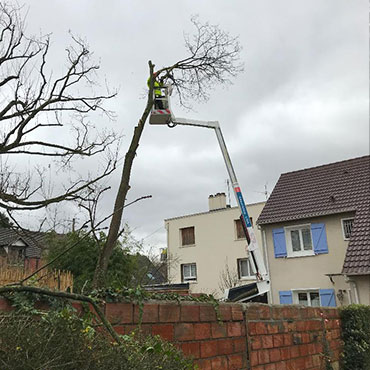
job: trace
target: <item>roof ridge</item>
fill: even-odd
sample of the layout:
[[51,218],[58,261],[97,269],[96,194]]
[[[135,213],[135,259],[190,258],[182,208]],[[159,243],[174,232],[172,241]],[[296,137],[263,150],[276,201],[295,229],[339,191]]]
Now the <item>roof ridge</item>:
[[288,174],[297,173],[309,170],[325,167],[332,166],[334,166],[342,163],[354,161],[359,161],[357,160],[368,158],[370,159],[370,155],[365,155],[363,156],[357,157],[344,160],[330,163],[323,164],[311,167],[309,167],[297,170],[285,172],[281,173],[281,176],[284,175]]

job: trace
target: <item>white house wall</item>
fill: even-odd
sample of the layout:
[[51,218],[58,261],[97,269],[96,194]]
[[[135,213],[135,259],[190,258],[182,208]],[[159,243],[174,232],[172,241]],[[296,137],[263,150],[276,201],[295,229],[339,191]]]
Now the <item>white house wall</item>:
[[[228,264],[229,270],[235,274],[237,273],[237,259],[248,257],[245,250],[246,240],[237,240],[234,220],[239,219],[240,215],[239,209],[235,207],[233,208],[225,208],[204,213],[180,217],[165,220],[167,231],[167,239],[169,262],[169,280],[173,283],[177,283],[181,282],[181,264],[190,263],[196,263],[197,269],[197,282],[190,282],[192,292],[214,294],[218,297],[222,297],[224,293],[219,287],[221,273]],[[193,225],[195,229],[195,245],[182,247],[180,239],[180,228],[191,227]],[[247,205],[248,212],[255,223],[265,203],[265,202]],[[255,226],[255,230],[258,242],[262,249],[261,235],[260,231]],[[239,284],[250,282],[243,279]]]

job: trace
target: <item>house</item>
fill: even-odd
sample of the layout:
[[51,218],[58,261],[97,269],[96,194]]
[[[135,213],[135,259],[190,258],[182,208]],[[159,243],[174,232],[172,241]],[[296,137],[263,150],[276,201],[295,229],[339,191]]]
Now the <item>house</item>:
[[312,306],[333,306],[354,303],[370,304],[370,155],[348,160],[282,174],[257,221],[261,229],[266,250],[271,280],[270,302],[285,304],[297,303]]
[[45,233],[31,231],[12,228],[4,228],[0,227],[0,259],[5,259],[12,264],[24,264],[25,267],[36,268],[38,267],[45,245]]
[[[190,293],[202,293],[213,294],[219,298],[224,297],[224,289],[255,281],[248,259],[248,254],[245,249],[247,244],[240,220],[240,210],[236,207],[231,207],[226,204],[226,196],[223,192],[209,196],[209,211],[205,212],[166,219],[165,224],[167,232],[168,278],[170,283],[189,283]],[[247,205],[249,214],[253,223],[257,219],[265,203],[265,202]],[[256,230],[257,240],[261,246],[261,234]]]

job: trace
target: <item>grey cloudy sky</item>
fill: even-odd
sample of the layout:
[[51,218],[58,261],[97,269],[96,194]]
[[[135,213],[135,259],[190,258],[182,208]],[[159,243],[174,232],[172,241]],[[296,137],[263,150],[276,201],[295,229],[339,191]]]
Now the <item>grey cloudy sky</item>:
[[[238,35],[243,49],[241,57],[246,69],[228,88],[218,87],[212,92],[210,100],[204,105],[193,101],[194,111],[187,112],[174,105],[176,115],[189,118],[220,121],[224,135],[246,202],[264,201],[264,184],[271,191],[281,173],[364,155],[369,153],[368,38],[368,5],[366,0],[205,0],[163,1],[113,0],[26,0],[25,5],[28,10],[28,30],[34,32],[52,33],[51,63],[57,68],[63,66],[63,49],[70,43],[68,31],[87,39],[91,49],[101,62],[101,74],[111,85],[119,88],[119,96],[108,105],[117,112],[117,120],[111,125],[124,134],[121,152],[123,156],[131,139],[133,129],[145,105],[143,98],[148,74],[147,62],[150,58],[157,67],[171,64],[184,56],[183,32],[192,32],[191,15],[198,14],[201,20],[216,24],[233,35]],[[165,246],[164,219],[208,210],[208,194],[226,190],[227,174],[214,133],[210,130],[185,127],[168,128],[147,126],[145,130],[134,165],[128,201],[149,193],[153,198],[127,208],[125,218],[139,239],[145,238],[147,246]],[[108,180],[114,191],[106,197],[101,210],[102,215],[110,213],[121,170]]]

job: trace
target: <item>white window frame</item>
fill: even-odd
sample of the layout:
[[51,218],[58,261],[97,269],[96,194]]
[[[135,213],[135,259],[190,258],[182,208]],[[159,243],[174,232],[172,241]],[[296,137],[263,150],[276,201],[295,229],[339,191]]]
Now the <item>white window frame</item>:
[[348,238],[346,237],[345,232],[344,225],[344,221],[348,221],[350,220],[352,221],[351,232],[352,234],[352,230],[354,219],[354,217],[347,217],[349,218],[345,218],[341,219],[341,223],[342,229],[343,238],[346,242],[347,241],[351,238],[350,237]]
[[[250,260],[249,258],[238,258],[237,261],[238,276],[239,280],[255,280],[255,275],[253,272]],[[240,263],[246,260],[248,263],[248,269],[249,275],[245,276],[242,276],[241,273],[242,271]]]
[[[182,264],[181,267],[182,270],[181,273],[183,280],[183,282],[196,282],[197,280],[197,268],[196,263],[185,263],[187,264]],[[185,267],[186,266],[195,266],[195,275],[191,275],[187,277],[185,277],[184,269]],[[190,268],[190,274],[191,272],[191,267]]]
[[[296,257],[315,256],[313,241],[311,229],[311,224],[301,224],[299,225],[295,225],[287,227],[284,228],[285,232],[286,245],[287,251],[287,257],[289,258]],[[295,230],[299,230],[306,229],[308,228],[310,230],[311,240],[312,249],[310,250],[293,251],[292,241],[291,240],[291,231]],[[300,231],[300,238],[301,246],[303,249],[302,240],[302,235]]]
[[293,304],[297,304],[297,305],[301,304],[299,302],[298,294],[301,293],[307,293],[308,302],[308,306],[306,307],[316,307],[318,306],[312,306],[311,303],[311,298],[309,293],[318,293],[319,297],[319,305],[318,307],[321,307],[321,302],[320,289],[318,288],[310,288],[308,289],[293,289],[292,292],[293,300]]

